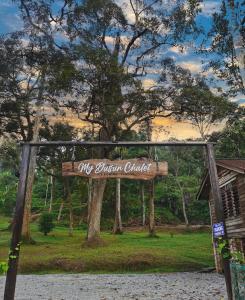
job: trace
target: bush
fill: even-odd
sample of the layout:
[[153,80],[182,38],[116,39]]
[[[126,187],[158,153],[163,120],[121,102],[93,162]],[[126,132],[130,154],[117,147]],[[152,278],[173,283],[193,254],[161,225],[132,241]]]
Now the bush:
[[113,228],[114,223],[114,219],[110,219],[112,218],[108,219],[102,218],[101,221],[101,230],[106,230],[104,231],[108,230],[112,230]]
[[8,263],[4,262],[0,262],[0,275],[5,275],[7,273],[8,267]]
[[15,205],[16,194],[17,188],[17,178],[9,171],[4,171],[0,172],[0,210],[3,214],[7,216],[12,216]]
[[45,212],[45,213],[42,214],[39,221],[39,231],[44,233],[45,237],[55,226],[55,225],[53,221],[53,215],[50,213]]
[[161,217],[162,223],[169,224],[179,224],[180,222],[179,218],[172,213],[168,208],[163,208],[161,212]]

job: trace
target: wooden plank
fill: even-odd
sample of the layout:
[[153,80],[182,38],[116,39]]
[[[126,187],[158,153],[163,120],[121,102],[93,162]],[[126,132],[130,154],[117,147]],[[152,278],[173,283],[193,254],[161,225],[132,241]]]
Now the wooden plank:
[[236,179],[237,173],[236,173],[233,171],[228,171],[222,174],[219,174],[219,186],[221,187],[227,184],[228,182]]
[[239,225],[243,223],[243,221],[241,217],[237,217],[239,218],[230,219],[226,219],[226,225],[229,226],[235,225]]
[[[218,223],[219,222],[223,222],[224,226],[224,230],[225,234],[223,238],[226,240],[228,239],[227,232],[225,224],[225,220],[224,215],[222,199],[220,190],[219,186],[219,182],[215,158],[213,146],[212,144],[207,144],[207,157],[209,173],[210,183],[212,192],[212,196],[214,201],[215,215]],[[222,257],[226,286],[227,292],[228,300],[233,300],[232,291],[231,276],[229,259],[224,258]]]
[[[153,142],[137,141],[136,142],[130,141],[95,141],[91,142],[87,141],[41,141],[39,142],[20,142],[21,145],[25,144],[29,144],[31,146],[74,146],[95,147],[107,146],[118,147],[128,147],[157,146],[206,146],[208,142],[202,141],[197,141],[189,142],[191,141],[183,142],[185,141],[180,142],[176,141]],[[216,143],[211,143],[214,144]]]
[[167,162],[156,162],[152,160],[142,158],[142,159],[115,160],[114,161],[106,159],[94,159],[75,162],[66,162],[62,163],[62,176],[78,176],[87,177],[95,179],[116,178],[123,178],[143,180],[150,180],[158,176],[166,176],[168,173],[168,166]]
[[22,156],[20,170],[20,175],[17,194],[16,203],[15,213],[13,221],[13,229],[10,250],[8,265],[8,268],[5,285],[4,300],[13,300],[14,298],[16,282],[18,263],[20,247],[21,233],[22,228],[24,211],[25,201],[26,188],[28,175],[29,164],[30,158],[30,145],[24,144],[22,151]]
[[245,232],[241,232],[243,233],[232,233],[232,235],[228,234],[228,238],[230,239],[237,238],[242,239],[240,238],[245,238]]
[[227,232],[231,234],[231,232],[237,233],[241,233],[244,232],[245,234],[245,228],[231,228],[227,227]]

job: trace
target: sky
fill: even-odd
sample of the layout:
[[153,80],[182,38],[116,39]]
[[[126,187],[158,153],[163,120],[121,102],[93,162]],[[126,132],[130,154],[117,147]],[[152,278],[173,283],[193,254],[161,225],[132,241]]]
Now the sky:
[[[171,137],[179,139],[194,138],[200,137],[199,136],[198,130],[191,125],[185,122],[177,122],[172,119],[163,119],[157,118],[153,123],[154,127],[153,138],[156,140],[163,140]],[[200,74],[205,66],[205,61],[208,58],[196,53],[187,46],[186,46],[182,53],[178,48],[170,47],[164,55],[171,57],[181,66],[190,70],[194,74]],[[0,0],[0,35],[13,32],[22,28],[22,21],[15,3],[11,0]],[[219,10],[221,0],[204,0],[201,5],[202,11],[199,15],[197,21],[207,32],[211,27],[211,17],[214,12]],[[150,87],[156,84],[156,75],[153,71],[148,77],[143,80],[144,87]],[[73,125],[79,127],[83,127],[84,123],[79,121],[74,116],[70,116],[64,121],[68,120]],[[241,104],[245,104],[245,99],[239,95],[236,97],[229,100],[236,101]],[[126,11],[128,19],[132,18],[132,13],[128,7]],[[222,128],[223,124],[219,124],[218,126],[213,126],[212,130]],[[199,40],[193,42],[197,44],[198,44]],[[204,75],[209,76],[208,72]],[[124,0],[116,0],[120,2]]]

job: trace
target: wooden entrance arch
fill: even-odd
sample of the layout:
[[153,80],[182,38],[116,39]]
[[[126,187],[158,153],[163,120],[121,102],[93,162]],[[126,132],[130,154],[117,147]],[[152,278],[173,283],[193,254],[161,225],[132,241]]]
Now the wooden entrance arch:
[[[37,142],[21,143],[22,148],[22,152],[20,168],[20,175],[16,202],[16,206],[13,224],[13,229],[9,255],[8,268],[5,285],[4,300],[14,300],[16,283],[17,272],[20,249],[21,232],[23,220],[25,201],[26,188],[28,175],[31,148],[44,146],[49,147],[67,146],[98,147],[140,147],[147,146],[145,147],[158,146],[199,146],[205,148],[207,156],[209,174],[212,193],[215,205],[215,210],[217,221],[219,223],[223,222],[224,226],[224,239],[227,239],[227,234],[225,224],[224,214],[221,195],[218,180],[217,170],[215,160],[213,143],[199,142],[173,142],[169,141],[161,142],[129,142],[125,141],[119,142],[96,142],[74,141],[46,141],[44,142]],[[223,259],[224,273],[225,277],[228,299],[233,300],[232,291],[230,269],[229,260],[224,258]]]

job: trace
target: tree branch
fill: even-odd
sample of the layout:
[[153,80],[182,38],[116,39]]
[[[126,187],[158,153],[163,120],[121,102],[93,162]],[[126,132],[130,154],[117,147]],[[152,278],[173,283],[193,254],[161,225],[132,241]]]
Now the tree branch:
[[134,35],[128,44],[126,48],[126,50],[123,57],[121,64],[121,66],[123,66],[127,58],[129,52],[132,46],[137,39],[146,33],[148,29],[144,29],[143,31],[137,33],[139,34],[135,35]]

